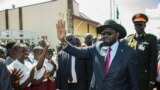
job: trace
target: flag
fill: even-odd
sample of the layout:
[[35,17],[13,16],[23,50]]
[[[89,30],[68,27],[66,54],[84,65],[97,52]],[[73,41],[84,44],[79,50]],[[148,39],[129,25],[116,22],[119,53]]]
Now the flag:
[[119,19],[119,10],[117,5],[116,10],[116,19]]

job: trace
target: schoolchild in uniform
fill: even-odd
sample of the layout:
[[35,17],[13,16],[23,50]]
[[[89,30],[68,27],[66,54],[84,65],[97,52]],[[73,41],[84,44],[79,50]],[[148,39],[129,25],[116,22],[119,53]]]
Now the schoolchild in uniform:
[[22,90],[32,90],[31,86],[31,82],[34,76],[35,71],[41,69],[41,68],[43,65],[43,64],[47,50],[48,50],[49,44],[47,40],[44,40],[45,46],[45,47],[36,65],[34,66],[26,62],[25,60],[28,55],[27,50],[27,46],[25,44],[21,43],[17,43],[13,46],[13,50],[14,50],[16,54],[16,58],[17,58],[12,64],[7,67],[12,68],[20,69],[22,72],[22,76],[23,74],[22,78],[19,79],[19,89]]
[[57,58],[53,58],[53,49],[50,48],[47,53],[45,63],[44,61],[44,66],[45,66],[47,70],[51,71],[50,76],[48,80],[48,86],[49,90],[56,90],[56,83],[55,78],[56,80],[56,75],[55,70],[56,72],[56,66],[55,61],[57,60],[52,60]]
[[[51,59],[53,55],[53,53],[51,53],[50,49],[49,49],[46,54],[46,58],[44,62],[43,67],[37,71],[36,71],[33,81],[33,90],[56,90],[55,85],[54,79],[53,76],[54,72],[56,69],[56,67],[53,61],[51,61]],[[39,55],[35,56],[38,57],[38,56]]]

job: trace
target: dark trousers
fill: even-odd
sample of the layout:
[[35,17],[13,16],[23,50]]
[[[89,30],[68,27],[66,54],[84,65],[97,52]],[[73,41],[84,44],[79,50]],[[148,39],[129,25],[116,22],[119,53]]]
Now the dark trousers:
[[77,90],[77,83],[68,83],[68,90]]
[[155,86],[157,90],[160,90],[160,82],[156,82]]

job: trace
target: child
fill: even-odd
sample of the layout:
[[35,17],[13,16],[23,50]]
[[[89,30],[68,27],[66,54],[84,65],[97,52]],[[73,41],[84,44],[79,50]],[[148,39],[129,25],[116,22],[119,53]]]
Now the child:
[[33,86],[33,90],[56,90],[55,86],[55,82],[53,80],[53,74],[56,69],[56,66],[53,61],[47,59],[51,59],[52,55],[53,57],[53,52],[51,53],[50,49],[49,49],[46,54],[46,58],[47,57],[44,62],[43,66],[40,70],[36,71],[34,78],[32,82]]
[[13,50],[14,50],[16,54],[16,58],[17,58],[10,66],[9,64],[9,68],[12,68],[21,69],[23,77],[21,78],[20,78],[19,82],[19,86],[20,90],[31,90],[31,87],[30,87],[32,79],[33,79],[35,70],[37,69],[38,70],[42,68],[43,64],[46,54],[47,51],[49,46],[49,42],[46,40],[44,40],[45,46],[45,47],[39,59],[37,64],[34,66],[28,63],[26,63],[25,59],[26,59],[28,55],[27,51],[27,47],[26,45],[22,43],[18,43],[13,46]]

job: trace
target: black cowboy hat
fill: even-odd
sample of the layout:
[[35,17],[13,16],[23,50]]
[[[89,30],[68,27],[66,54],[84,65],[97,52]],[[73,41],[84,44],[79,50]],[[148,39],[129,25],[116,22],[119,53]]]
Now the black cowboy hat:
[[121,25],[117,23],[113,20],[109,19],[110,20],[106,20],[104,23],[104,25],[102,25],[96,28],[97,32],[97,33],[101,33],[105,28],[111,28],[120,33],[119,39],[121,39],[125,37],[127,33],[124,27]]

